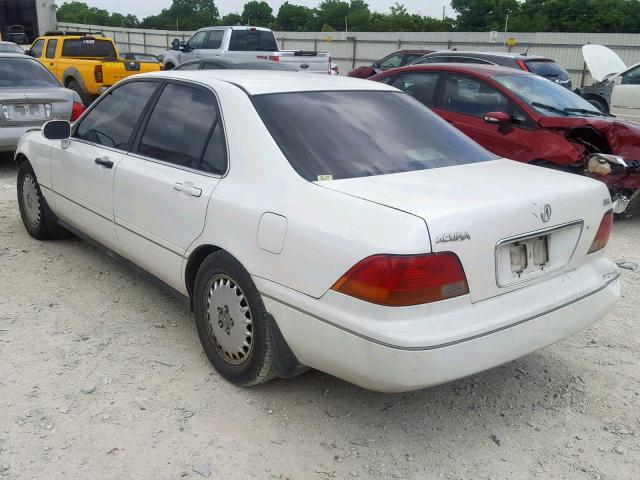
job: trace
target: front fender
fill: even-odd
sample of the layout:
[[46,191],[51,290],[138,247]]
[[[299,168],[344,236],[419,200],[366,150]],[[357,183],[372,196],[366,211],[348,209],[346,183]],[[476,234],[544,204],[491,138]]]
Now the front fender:
[[43,194],[48,202],[51,204],[50,191],[52,187],[50,162],[51,152],[55,141],[48,140],[43,137],[39,127],[30,130],[22,135],[17,145],[15,157],[16,162],[28,161],[33,169],[39,184],[44,187]]

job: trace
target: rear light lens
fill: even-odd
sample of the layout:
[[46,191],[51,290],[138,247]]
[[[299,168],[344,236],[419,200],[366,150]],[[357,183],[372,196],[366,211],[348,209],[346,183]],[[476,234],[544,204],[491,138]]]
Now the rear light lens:
[[103,83],[103,74],[102,65],[96,65],[94,68],[94,75],[96,83]]
[[613,211],[608,211],[604,216],[599,227],[594,240],[588,252],[590,254],[598,251],[603,249],[608,243],[612,227],[613,221]]
[[280,61],[280,57],[278,56],[268,56],[268,59],[272,61],[278,62]]
[[377,255],[366,258],[354,266],[333,286],[332,290],[372,303],[387,306],[397,307],[423,304],[456,297],[469,293],[466,277],[458,256],[450,252],[445,253],[416,255]]
[[529,69],[526,64],[524,60],[520,59],[517,59],[516,61],[520,69],[524,71],[529,71]]
[[85,110],[85,106],[78,102],[74,102],[73,104],[71,116],[70,121],[74,121],[78,119],[83,113]]

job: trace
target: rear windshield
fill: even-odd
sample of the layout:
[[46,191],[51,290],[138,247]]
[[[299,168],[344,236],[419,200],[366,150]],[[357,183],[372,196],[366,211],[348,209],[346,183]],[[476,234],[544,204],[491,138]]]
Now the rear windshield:
[[527,67],[531,72],[544,77],[563,78],[568,78],[567,72],[556,63],[554,61],[546,60],[529,60],[524,62]]
[[3,58],[0,62],[0,87],[60,87],[61,85],[49,71],[38,62],[30,59],[10,58]]
[[101,40],[90,38],[82,38],[80,39],[73,39],[65,40],[63,45],[62,52],[62,57],[80,57],[103,58],[109,57],[113,59],[117,57],[113,42],[106,40]]
[[278,51],[278,47],[274,36],[271,31],[250,30],[233,30],[231,36],[229,48],[230,51]]
[[334,91],[273,94],[252,97],[254,105],[271,134],[294,169],[304,178],[310,181],[351,178],[413,171],[486,161],[496,158],[408,95],[398,92],[364,91]]

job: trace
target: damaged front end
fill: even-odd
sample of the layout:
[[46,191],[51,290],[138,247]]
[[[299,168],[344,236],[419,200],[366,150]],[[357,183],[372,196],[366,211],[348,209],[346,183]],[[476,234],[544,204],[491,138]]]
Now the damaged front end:
[[614,211],[623,216],[631,216],[640,213],[640,124],[616,119],[579,117],[546,117],[539,123],[546,128],[564,131],[565,137],[584,152],[581,164],[576,166],[582,174],[601,181],[607,185],[611,193]]

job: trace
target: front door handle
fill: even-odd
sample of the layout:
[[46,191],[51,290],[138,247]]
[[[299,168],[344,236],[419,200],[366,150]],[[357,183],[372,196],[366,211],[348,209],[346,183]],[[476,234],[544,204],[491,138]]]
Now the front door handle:
[[194,186],[189,182],[182,183],[176,182],[173,186],[174,190],[181,192],[183,192],[195,197],[200,197],[202,193],[202,189],[198,188]]
[[97,164],[106,168],[110,169],[112,168],[114,164],[113,161],[111,161],[105,158],[101,158],[99,157],[94,160],[96,164]]

